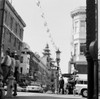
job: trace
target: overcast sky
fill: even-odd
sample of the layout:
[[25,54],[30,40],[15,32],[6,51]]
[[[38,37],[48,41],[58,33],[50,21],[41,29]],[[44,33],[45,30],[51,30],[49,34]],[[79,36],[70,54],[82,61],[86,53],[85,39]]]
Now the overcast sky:
[[[66,73],[68,70],[67,71],[68,63],[69,59],[70,61],[71,46],[70,41],[71,43],[72,25],[72,19],[70,15],[71,11],[72,11],[76,8],[80,6],[84,6],[86,5],[86,1],[84,0],[12,0],[12,4],[22,18],[25,22],[26,23],[26,27],[24,29],[24,42],[26,42],[30,47],[33,52],[37,52],[41,57],[42,55],[43,49],[44,49],[47,43],[48,43],[51,51],[51,56],[55,61],[56,56],[55,52],[56,50],[54,46],[55,45],[58,47],[61,52],[61,58],[60,65],[62,72],[62,73]],[[37,1],[41,1],[40,2],[39,6],[37,5]],[[45,27],[44,24],[46,21],[47,23],[47,25]],[[46,18],[41,17],[41,16],[44,12],[44,15],[42,15]],[[45,32],[47,31],[48,28],[49,30],[49,32]]]

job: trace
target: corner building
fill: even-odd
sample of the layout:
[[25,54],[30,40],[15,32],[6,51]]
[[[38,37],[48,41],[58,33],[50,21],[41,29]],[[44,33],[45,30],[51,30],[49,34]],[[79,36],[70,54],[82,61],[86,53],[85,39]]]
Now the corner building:
[[[12,53],[12,51],[17,51],[17,54],[20,55],[22,46],[23,38],[24,27],[26,26],[26,25],[20,16],[14,8],[10,3],[8,0],[5,0],[4,9],[1,7],[0,8],[0,13],[4,14],[3,21],[3,25],[2,29],[3,27],[2,40],[2,47],[5,53],[5,49],[6,51],[9,47]],[[0,0],[0,5],[3,5],[4,0]],[[1,12],[5,11],[4,12],[4,13]]]
[[86,7],[82,6],[75,9],[75,10],[71,12],[72,22],[72,28],[73,26],[72,31],[73,31],[72,34],[72,60],[73,62],[70,62],[70,67],[71,65],[71,63],[74,64],[75,69],[79,71],[78,72],[79,76],[83,77],[83,74],[85,78],[86,77],[87,71],[87,63],[85,55],[86,43]]

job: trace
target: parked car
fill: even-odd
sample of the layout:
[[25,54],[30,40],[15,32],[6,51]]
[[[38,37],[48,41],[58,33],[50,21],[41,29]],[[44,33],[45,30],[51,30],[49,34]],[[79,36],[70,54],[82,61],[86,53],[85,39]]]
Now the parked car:
[[87,81],[85,80],[80,80],[76,83],[75,87],[74,92],[83,96],[83,97],[87,97]]
[[43,93],[43,87],[42,89],[41,85],[36,84],[32,84],[27,86],[26,87],[26,91],[39,92]]
[[25,92],[26,90],[26,88],[23,88],[18,85],[17,86],[17,91],[20,92]]

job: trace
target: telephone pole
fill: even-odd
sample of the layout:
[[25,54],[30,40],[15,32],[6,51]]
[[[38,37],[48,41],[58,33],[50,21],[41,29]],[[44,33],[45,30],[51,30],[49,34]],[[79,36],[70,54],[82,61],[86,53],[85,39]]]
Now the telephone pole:
[[[0,0],[0,68],[1,66],[1,54],[2,42],[3,28],[4,14],[4,9],[6,0]],[[1,67],[0,70],[1,68],[0,73],[0,99],[3,99],[4,97],[4,91],[2,87],[3,83],[2,84],[3,77],[2,72],[3,74]]]
[[87,65],[88,71],[88,99],[98,99],[98,41],[97,37],[98,33],[98,28],[97,30],[98,24],[97,19],[98,13],[97,11],[98,9],[96,0],[86,0],[86,27],[87,25],[86,30],[87,30],[86,35],[86,56],[88,67]]

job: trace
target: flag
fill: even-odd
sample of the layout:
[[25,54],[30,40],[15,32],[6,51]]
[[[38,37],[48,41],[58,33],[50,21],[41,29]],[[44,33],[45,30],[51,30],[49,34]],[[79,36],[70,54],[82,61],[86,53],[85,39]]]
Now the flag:
[[40,6],[40,1],[37,1],[37,6]]
[[47,22],[46,23],[45,21],[44,26],[47,26]]
[[47,29],[47,33],[48,32],[51,30]]
[[42,18],[46,18],[44,16],[44,13],[42,13],[41,16]]

